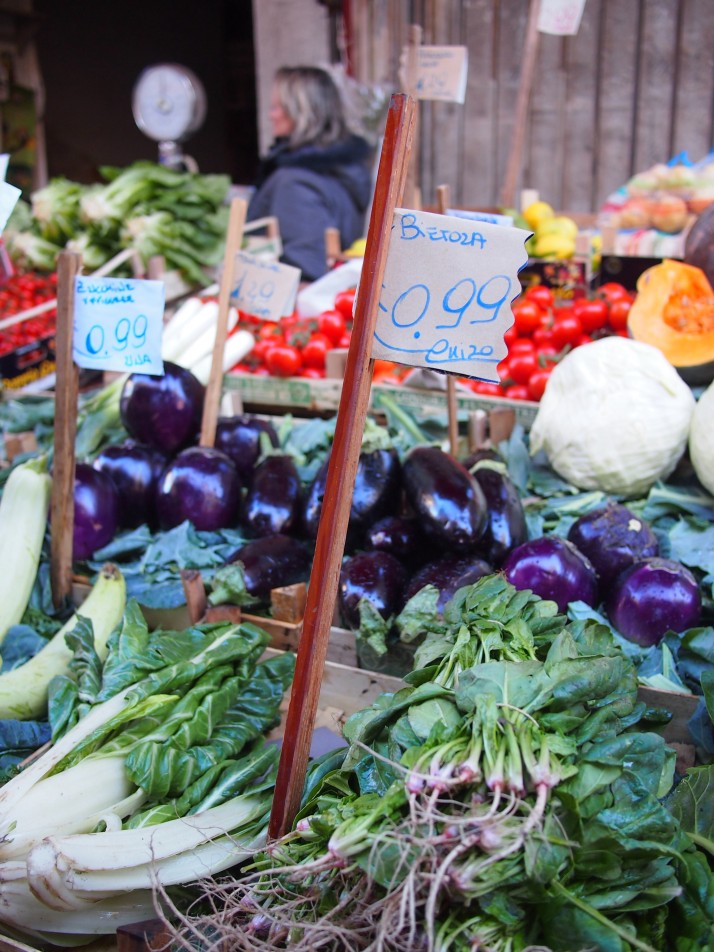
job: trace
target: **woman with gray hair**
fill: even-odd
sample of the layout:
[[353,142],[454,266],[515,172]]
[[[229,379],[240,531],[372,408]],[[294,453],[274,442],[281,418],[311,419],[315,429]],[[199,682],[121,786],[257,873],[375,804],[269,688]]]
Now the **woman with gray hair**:
[[352,133],[347,126],[339,90],[328,72],[318,67],[298,66],[279,68],[274,79],[269,116],[275,141],[261,163],[255,191],[248,208],[248,221],[273,215],[278,221],[283,248],[282,261],[302,269],[302,281],[313,281],[326,272],[325,230],[330,227],[339,229],[342,248],[347,247],[363,235],[365,213],[371,197],[370,145],[364,139]]

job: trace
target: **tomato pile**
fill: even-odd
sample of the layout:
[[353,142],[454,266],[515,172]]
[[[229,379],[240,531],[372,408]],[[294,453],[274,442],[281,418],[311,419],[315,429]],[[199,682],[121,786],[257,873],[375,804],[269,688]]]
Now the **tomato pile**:
[[536,401],[540,400],[551,372],[562,357],[573,349],[605,336],[616,334],[627,337],[627,318],[634,295],[620,284],[611,281],[597,289],[593,296],[579,299],[568,305],[556,305],[551,290],[543,285],[530,286],[512,305],[514,323],[504,336],[509,355],[498,365],[500,384],[472,382],[472,390],[485,395],[502,396],[510,399]]
[[[29,271],[12,275],[0,289],[0,320],[8,318],[57,297],[57,273],[45,274]],[[48,337],[55,333],[56,319],[56,308],[45,313],[9,326],[0,331],[0,356],[10,353],[25,345]]]
[[333,309],[324,312],[314,318],[301,318],[296,315],[284,317],[278,322],[267,321],[242,312],[236,329],[243,328],[250,330],[256,340],[253,349],[244,361],[232,368],[232,372],[285,377],[303,377],[318,379],[324,378],[327,354],[332,349],[349,347],[352,322],[352,311],[355,293],[354,289],[337,293]]

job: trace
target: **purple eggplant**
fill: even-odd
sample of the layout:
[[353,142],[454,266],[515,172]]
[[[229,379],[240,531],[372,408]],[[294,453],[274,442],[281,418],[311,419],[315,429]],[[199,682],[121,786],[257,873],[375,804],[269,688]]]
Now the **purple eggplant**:
[[301,530],[307,538],[313,540],[317,539],[320,518],[325,491],[327,474],[329,463],[329,453],[320,466],[305,492],[302,506],[301,521]]
[[406,569],[398,559],[386,552],[371,551],[361,552],[351,556],[344,561],[340,573],[338,595],[339,608],[344,624],[355,631],[360,626],[359,603],[363,598],[368,600],[379,613],[386,619],[398,613],[404,605],[404,591],[407,579]]
[[167,465],[158,484],[156,501],[159,523],[162,529],[168,529],[188,520],[199,530],[209,531],[235,526],[238,520],[238,511],[242,486],[233,462],[221,451],[207,447],[191,447],[182,451]]
[[452,553],[466,553],[475,551],[486,529],[487,521],[487,503],[480,486],[466,468],[447,453],[434,446],[418,446],[409,451],[402,465],[403,483],[407,500],[421,523],[425,533],[437,547]]
[[605,606],[610,622],[627,639],[643,646],[657,645],[667,631],[679,632],[700,625],[702,604],[700,588],[693,573],[680,563],[670,559],[654,557],[635,561],[618,576],[606,597]]
[[596,509],[578,518],[571,527],[567,537],[593,564],[600,580],[601,591],[606,594],[620,573],[638,560],[659,556],[659,545],[657,537],[649,525],[623,505],[610,500],[605,506]]
[[245,586],[249,594],[262,601],[268,601],[272,589],[306,581],[309,577],[311,564],[311,553],[303,543],[291,536],[279,533],[247,542],[230,557],[229,562],[238,562],[242,564]]
[[150,446],[169,456],[196,442],[202,418],[205,389],[198,379],[188,370],[170,362],[164,362],[164,374],[159,376],[137,373],[130,375],[123,387],[120,399],[120,411],[121,419],[130,436],[139,442]]
[[274,449],[280,445],[278,435],[272,423],[259,417],[246,415],[220,418],[217,422],[214,446],[232,459],[244,484],[249,485],[252,479],[253,471],[261,454],[261,436],[265,436]]
[[240,523],[251,537],[259,537],[281,533],[290,533],[296,526],[299,519],[301,499],[301,486],[299,474],[292,458],[286,455],[266,456],[255,468],[251,484],[244,499]]
[[564,612],[570,602],[581,601],[591,606],[596,604],[598,597],[598,581],[595,569],[586,557],[570,542],[555,536],[546,536],[528,541],[512,550],[502,566],[505,577],[518,590],[531,590],[542,599],[555,601],[560,612]]
[[375,550],[387,552],[395,556],[406,566],[413,566],[423,564],[429,550],[419,523],[414,517],[394,515],[386,515],[367,528],[364,537],[364,545],[367,550]]
[[518,489],[505,471],[482,464],[472,472],[483,493],[487,504],[487,522],[484,534],[479,543],[479,550],[487,561],[498,568],[510,551],[525,542],[528,536],[525,513]]
[[486,561],[477,557],[465,557],[444,556],[441,558],[427,563],[412,576],[406,588],[405,599],[407,601],[427,585],[434,585],[440,593],[437,603],[437,611],[442,612],[446,604],[460,588],[473,584],[481,578],[494,572],[493,567]]
[[90,463],[78,462],[75,467],[73,496],[74,500],[73,559],[79,561],[91,558],[95,551],[103,547],[113,540],[119,525],[119,497],[114,483],[109,475],[96,469]]
[[119,501],[119,526],[125,528],[132,528],[145,524],[153,528],[157,526],[156,505],[156,491],[160,477],[168,461],[165,455],[152,448],[129,439],[119,444],[111,444],[104,447],[93,460],[93,468],[109,475],[114,483],[117,490]]

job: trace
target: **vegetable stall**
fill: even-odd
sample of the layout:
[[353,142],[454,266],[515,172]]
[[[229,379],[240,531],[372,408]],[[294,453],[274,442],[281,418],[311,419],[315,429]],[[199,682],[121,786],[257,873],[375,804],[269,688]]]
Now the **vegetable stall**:
[[[639,291],[593,290],[577,305],[531,289],[512,307],[519,348],[509,347],[499,391],[469,390],[490,409],[528,408],[507,433],[450,443],[446,406],[411,414],[399,397],[408,387],[392,366],[390,386],[374,389],[361,436],[320,705],[320,722],[330,726],[327,750],[312,749],[295,822],[284,837],[268,836],[288,699],[300,634],[300,597],[322,581],[310,578],[340,422],[333,412],[301,416],[222,408],[212,446],[200,440],[218,306],[212,289],[192,292],[165,317],[163,375],[133,373],[93,386],[80,394],[73,493],[73,598],[58,605],[51,596],[48,511],[56,432],[52,395],[12,394],[0,404],[4,447],[15,432],[34,438],[0,470],[0,566],[3,572],[0,791],[0,928],[10,949],[78,947],[99,936],[127,943],[140,922],[162,947],[193,949],[463,949],[644,952],[714,948],[714,828],[709,801],[714,769],[714,488],[711,480],[713,383],[689,385],[677,354],[626,331],[628,312],[642,307]],[[236,308],[230,313],[223,382],[264,375],[322,381],[328,354],[350,344],[351,294],[316,317],[266,321]],[[196,235],[168,227],[143,165],[85,198],[84,205],[122,223],[129,200],[146,202],[143,238],[179,266],[183,236],[208,264]],[[68,209],[83,207],[77,192],[65,185],[44,197]],[[298,608],[287,626],[277,609],[280,598]]]

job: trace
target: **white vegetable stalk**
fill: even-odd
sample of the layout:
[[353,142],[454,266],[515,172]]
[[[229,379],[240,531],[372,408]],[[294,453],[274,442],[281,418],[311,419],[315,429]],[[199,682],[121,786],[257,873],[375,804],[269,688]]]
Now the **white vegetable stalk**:
[[[249,354],[255,344],[255,338],[249,331],[239,330],[227,337],[223,353],[222,370],[226,373]],[[203,357],[189,368],[201,383],[207,386],[210,376],[213,355],[212,353]]]
[[0,718],[21,720],[41,717],[46,713],[49,681],[55,676],[67,673],[69,663],[72,658],[72,651],[66,646],[65,637],[77,624],[80,616],[90,620],[93,626],[95,650],[102,661],[107,655],[107,641],[112,631],[122,619],[126,603],[126,585],[123,575],[114,565],[106,564],[85,601],[77,611],[40,651],[35,656],[19,667],[0,675]]
[[[217,330],[217,320],[210,325],[202,333],[188,344],[175,358],[175,362],[184,367],[189,369],[203,358],[211,356],[214,348]],[[227,326],[228,331],[233,330],[238,322],[238,311],[234,308],[229,308]]]
[[162,344],[162,359],[175,362],[189,346],[209,329],[216,324],[219,306],[217,301],[205,301],[195,314],[184,321],[175,332],[172,328],[172,321],[164,328]]
[[691,463],[700,482],[705,489],[714,496],[714,383],[712,383],[699,398],[693,413],[688,440]]
[[666,478],[675,468],[685,449],[695,403],[691,390],[659,350],[647,344],[614,335],[577,348],[554,367],[530,432],[530,447],[532,454],[544,449],[551,465],[562,478],[581,489],[602,491],[629,498],[644,495],[657,480]]
[[47,472],[47,462],[45,456],[17,465],[8,477],[0,502],[0,645],[12,626],[19,623],[27,607],[37,573],[49,512],[51,488],[51,478]]

